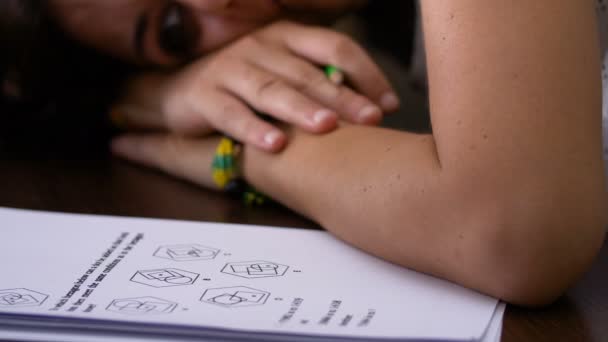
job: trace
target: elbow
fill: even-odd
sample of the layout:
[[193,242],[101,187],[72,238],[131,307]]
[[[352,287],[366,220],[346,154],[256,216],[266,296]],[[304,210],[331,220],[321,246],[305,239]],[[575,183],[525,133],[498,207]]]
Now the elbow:
[[533,307],[543,306],[552,303],[567,291],[590,267],[603,245],[608,224],[606,192],[602,188],[576,195],[573,191],[551,192],[536,197],[536,200],[526,200],[524,196],[514,201],[505,200],[493,208],[493,214],[485,216],[478,228],[483,231],[475,257],[487,260],[480,263],[480,290],[512,304]]
[[[600,250],[604,239],[604,233],[593,234],[597,240],[583,243],[576,243],[566,247],[565,238],[562,246],[555,248],[559,244],[552,243],[526,243],[522,241],[522,245],[516,247],[514,253],[504,253],[500,255],[493,255],[495,268],[487,274],[493,278],[487,280],[489,294],[510,304],[527,307],[540,307],[548,305],[561,297],[590,267]],[[581,249],[574,248],[576,246]]]

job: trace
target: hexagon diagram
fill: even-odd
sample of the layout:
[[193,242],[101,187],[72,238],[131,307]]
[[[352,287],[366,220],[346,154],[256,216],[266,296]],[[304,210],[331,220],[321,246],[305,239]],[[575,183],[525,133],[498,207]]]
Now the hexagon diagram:
[[259,278],[276,277],[284,276],[289,267],[288,266],[266,261],[248,261],[246,262],[234,262],[226,264],[221,271],[223,273],[241,277],[251,279]]
[[221,306],[231,308],[261,305],[265,304],[267,300],[270,296],[269,292],[264,291],[242,286],[237,287],[207,289],[200,300],[207,303]]
[[130,281],[157,288],[191,285],[195,283],[199,276],[199,274],[187,271],[171,268],[164,268],[166,269],[143,270],[138,271],[131,277]]
[[0,290],[0,308],[5,307],[27,307],[40,306],[48,297],[48,295],[27,289],[23,288],[17,288],[15,289],[10,289]]
[[155,251],[154,256],[175,261],[193,261],[214,259],[220,251],[219,249],[204,246],[196,244],[185,244],[181,245],[173,245],[161,246]]
[[177,303],[154,297],[137,297],[139,298],[116,299],[111,302],[105,310],[123,314],[132,315],[148,315],[167,314],[172,312],[178,305]]

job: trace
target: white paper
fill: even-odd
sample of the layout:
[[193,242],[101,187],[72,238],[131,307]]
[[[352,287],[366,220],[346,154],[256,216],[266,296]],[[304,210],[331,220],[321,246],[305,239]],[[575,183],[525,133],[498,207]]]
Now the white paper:
[[[143,342],[166,341],[166,337],[161,337],[149,336],[145,338],[141,338],[136,336],[104,335],[97,334],[73,333],[59,333],[55,332],[51,334],[47,332],[22,331],[16,330],[4,329],[0,335],[5,339],[16,341],[43,342]],[[497,307],[485,335],[480,342],[500,342],[502,335],[502,325],[506,304],[500,303]],[[172,337],[172,342],[185,342],[193,340],[177,340]],[[197,341],[201,341],[199,338]]]
[[484,337],[482,338],[482,342],[500,342],[501,340],[502,334],[503,320],[506,309],[506,303],[499,303],[493,316],[489,326]]
[[320,231],[157,220],[58,214],[8,209],[0,209],[2,274],[0,278],[0,326],[19,324],[15,330],[28,331],[36,327],[51,331],[63,329],[94,329],[89,333],[132,332],[154,335],[166,333],[176,337],[257,338],[318,336],[344,338],[455,340],[480,340],[489,326],[497,304],[496,300],[456,285],[393,265],[359,251]]

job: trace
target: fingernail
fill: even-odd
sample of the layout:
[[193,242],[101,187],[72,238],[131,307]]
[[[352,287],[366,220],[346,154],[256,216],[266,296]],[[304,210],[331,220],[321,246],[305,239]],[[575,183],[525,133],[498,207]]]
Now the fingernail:
[[358,120],[361,122],[365,122],[365,123],[374,121],[378,119],[382,114],[382,113],[381,109],[376,106],[372,105],[368,105],[361,109],[358,114]]
[[264,141],[266,145],[270,147],[274,147],[282,138],[282,133],[277,131],[271,131],[264,136]]
[[333,120],[337,117],[335,113],[332,111],[327,109],[323,109],[316,112],[313,117],[313,122],[316,124],[320,124],[329,120]]
[[392,92],[389,92],[384,94],[381,98],[380,103],[382,107],[385,111],[393,111],[398,109],[400,105],[400,101],[396,94]]

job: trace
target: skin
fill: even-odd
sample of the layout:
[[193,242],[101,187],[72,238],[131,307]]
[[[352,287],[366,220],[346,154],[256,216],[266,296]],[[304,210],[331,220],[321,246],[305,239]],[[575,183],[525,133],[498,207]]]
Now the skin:
[[[271,155],[247,146],[244,151],[243,168],[246,179],[260,190],[315,221],[345,241],[383,259],[464,285],[515,304],[532,306],[545,305],[560,296],[589,267],[604,242],[608,203],[601,147],[601,91],[599,50],[594,8],[591,1],[548,0],[524,1],[455,0],[447,2],[422,1],[422,9],[429,73],[432,134],[418,135],[370,127],[345,125],[331,134],[316,137],[296,128],[288,130],[292,142],[282,154]],[[207,172],[217,138],[193,139],[157,134],[123,136],[112,143],[115,154],[212,188]]]
[[[165,0],[109,0],[105,1],[83,0],[51,0],[50,5],[55,16],[64,29],[80,41],[99,50],[131,62],[143,64],[170,65],[178,62],[161,51],[155,35],[159,29],[162,9],[171,1]],[[197,44],[196,51],[199,56],[214,51],[241,36],[279,18],[294,18],[304,21],[314,21],[321,13],[323,18],[330,18],[361,6],[366,2],[359,0],[332,0],[326,1],[284,0],[177,0],[175,2],[187,7],[189,12],[195,19],[203,34]],[[137,18],[145,12],[152,22],[145,34],[144,44],[145,58],[138,57],[133,48],[132,37]]]
[[[129,128],[162,129],[166,127],[179,134],[196,135],[216,129],[246,143],[272,151],[282,148],[286,139],[282,132],[254,115],[251,108],[314,133],[324,133],[337,127],[338,112],[344,120],[360,124],[376,124],[382,119],[381,107],[393,110],[399,106],[398,100],[386,78],[365,51],[349,38],[330,30],[283,21],[279,21],[239,39],[223,49],[198,60],[175,73],[153,73],[140,77],[129,85],[124,99],[120,100],[119,111],[124,113],[120,124]],[[349,76],[349,80],[354,89],[328,80],[318,65],[339,65]]]
[[[438,276],[516,304],[533,306],[547,304],[559,296],[586,270],[604,242],[608,203],[601,150],[601,92],[599,52],[594,9],[591,1],[515,1],[455,0],[448,2],[421,1],[429,72],[432,135],[421,135],[344,124],[333,133],[316,137],[298,128],[284,126],[291,143],[281,154],[271,155],[246,145],[242,163],[245,178],[260,190],[315,221],[345,241],[379,257],[416,270]],[[142,9],[158,12],[158,2],[132,0],[99,2],[76,0],[69,2],[53,1],[56,15],[66,30],[86,44],[138,64],[173,65],[180,62],[162,54],[152,32],[145,35],[145,60],[133,54],[130,40],[133,24]],[[284,1],[289,11],[280,11],[269,2],[193,0],[188,4],[197,10],[200,25],[213,38],[199,42],[198,54],[230,51],[252,32],[283,15],[307,21],[308,12],[331,16],[358,4],[348,1],[317,1]],[[113,142],[115,154],[212,188],[208,169],[218,137],[196,139],[158,133],[147,135],[126,135]],[[162,98],[199,85],[181,81],[204,70],[202,66],[182,75],[154,75],[156,79],[133,92],[146,95],[151,88]],[[340,54],[360,58],[360,50],[346,42]],[[167,113],[143,107],[158,118],[166,118]],[[114,25],[82,25],[97,20]],[[252,10],[241,6],[259,6]]]
[[[374,125],[380,122],[384,113],[398,110],[399,99],[381,71],[366,53],[351,40],[330,30],[314,30],[294,25],[281,25],[281,32],[275,24],[266,29],[270,22],[287,19],[310,23],[328,22],[347,11],[360,7],[366,1],[354,0],[312,1],[296,0],[178,0],[174,1],[124,0],[93,1],[89,0],[53,0],[50,5],[56,21],[77,40],[102,52],[142,66],[156,67],[157,71],[146,71],[128,83],[124,96],[115,105],[112,116],[117,124],[128,129],[160,129],[188,135],[203,135],[215,130],[224,132],[242,141],[267,151],[278,152],[288,142],[283,131],[257,117],[253,109],[313,133],[325,133],[336,128],[339,117],[353,123]],[[167,20],[167,9],[176,4],[184,9],[183,22],[191,23],[200,34],[189,45],[193,50],[191,58],[177,58],[163,49],[159,33]],[[353,88],[330,84],[324,77],[318,65],[334,64],[348,72]],[[142,13],[149,23],[141,35],[141,50],[134,42]],[[188,61],[192,62],[185,72],[168,72],[157,69],[179,65]]]

